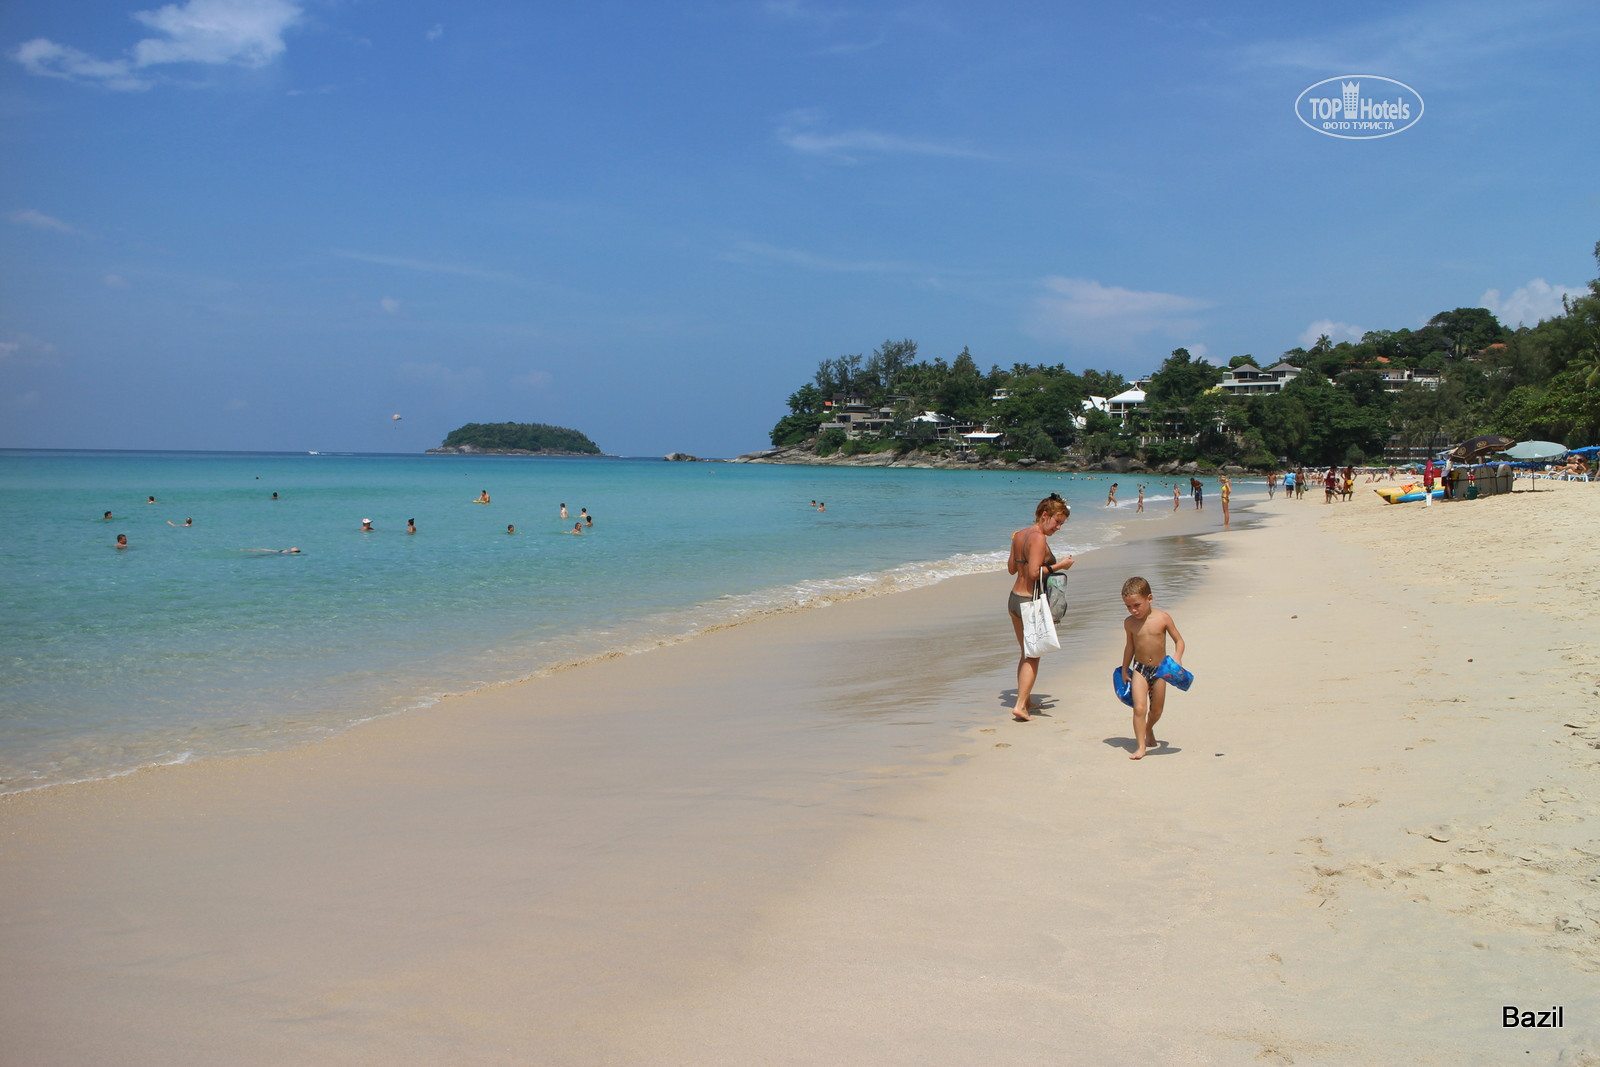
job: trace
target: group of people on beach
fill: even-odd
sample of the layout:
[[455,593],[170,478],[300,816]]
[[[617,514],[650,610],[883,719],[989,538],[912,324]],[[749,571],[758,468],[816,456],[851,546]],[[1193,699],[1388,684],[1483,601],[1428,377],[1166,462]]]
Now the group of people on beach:
[[[583,506],[572,529],[566,533],[581,536],[585,530],[594,527],[594,517]],[[285,549],[251,549],[241,550],[249,553],[302,554],[298,546]],[[359,531],[364,533],[377,532],[372,519],[365,517],[360,520]],[[114,547],[119,550],[129,548],[128,534],[119,532],[115,539]],[[182,524],[167,520],[167,525],[179,528],[189,528],[194,526],[194,519],[187,516]],[[473,502],[480,504],[491,504],[491,496],[485,488]],[[409,535],[417,534],[416,519],[412,517],[407,519],[405,532]],[[569,517],[567,506],[563,501],[559,506],[559,515],[564,520]],[[103,513],[102,521],[113,521],[113,511],[107,510]],[[508,524],[506,529],[507,535],[516,535],[516,524]],[[157,504],[156,496],[149,495],[146,504]],[[280,498],[278,492],[274,491],[269,499],[277,502]]]
[[[1125,644],[1121,670],[1124,681],[1131,687],[1133,702],[1133,760],[1142,759],[1150,749],[1162,745],[1155,735],[1155,726],[1162,716],[1168,683],[1158,672],[1167,657],[1167,637],[1173,639],[1173,659],[1180,667],[1186,645],[1169,613],[1155,608],[1153,590],[1145,577],[1133,576],[1121,585],[1121,598],[1128,614],[1123,624]],[[1011,716],[1018,722],[1031,722],[1031,713],[1040,706],[1031,696],[1038,674],[1039,656],[1028,656],[1022,613],[1023,605],[1034,599],[1052,573],[1069,571],[1075,561],[1072,555],[1058,561],[1047,540],[1064,526],[1070,516],[1070,507],[1059,494],[1052,493],[1037,504],[1034,523],[1012,533],[1006,568],[1015,579],[1007,600],[1007,609],[1020,650],[1017,672],[1017,693]]]
[[[1339,500],[1347,501],[1353,498],[1356,474],[1352,466],[1346,465],[1342,470],[1335,465],[1320,471],[1297,467],[1281,474],[1282,488],[1286,498],[1301,500],[1313,483],[1320,483],[1324,491],[1324,504]],[[1274,469],[1267,477],[1269,500],[1275,497],[1280,480],[1280,473]],[[1395,468],[1390,467],[1388,476],[1393,479]]]
[[[1232,486],[1230,477],[1223,475],[1218,477],[1222,505],[1224,526],[1228,526],[1231,520],[1230,509]],[[1204,499],[1204,484],[1198,477],[1190,477],[1189,486],[1195,511],[1203,509]],[[1137,486],[1136,513],[1145,513],[1146,486],[1142,485]],[[1120,507],[1116,499],[1119,483],[1113,482],[1109,488],[1105,507]],[[1173,511],[1180,510],[1182,496],[1180,483],[1172,483]]]

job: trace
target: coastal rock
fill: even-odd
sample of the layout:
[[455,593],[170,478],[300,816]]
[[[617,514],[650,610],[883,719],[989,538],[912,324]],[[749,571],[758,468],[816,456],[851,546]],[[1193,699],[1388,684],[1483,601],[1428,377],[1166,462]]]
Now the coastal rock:
[[1221,473],[1229,475],[1236,475],[1248,473],[1246,468],[1235,464],[1226,464],[1221,469]]
[[1150,471],[1150,467],[1144,462],[1138,459],[1134,459],[1129,461],[1127,468],[1128,473],[1146,473]]
[[673,452],[665,455],[663,460],[671,462],[702,462],[699,458],[690,454],[678,452]]

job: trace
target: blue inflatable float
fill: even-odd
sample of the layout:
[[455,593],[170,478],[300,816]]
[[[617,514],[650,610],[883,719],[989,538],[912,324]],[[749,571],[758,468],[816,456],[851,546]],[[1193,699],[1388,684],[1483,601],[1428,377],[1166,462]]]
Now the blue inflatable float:
[[[1183,691],[1187,691],[1193,683],[1193,674],[1175,661],[1171,656],[1167,656],[1157,668],[1157,677]],[[1131,680],[1125,676],[1122,668],[1118,665],[1113,672],[1113,685],[1114,693],[1120,701],[1129,707],[1133,707]]]

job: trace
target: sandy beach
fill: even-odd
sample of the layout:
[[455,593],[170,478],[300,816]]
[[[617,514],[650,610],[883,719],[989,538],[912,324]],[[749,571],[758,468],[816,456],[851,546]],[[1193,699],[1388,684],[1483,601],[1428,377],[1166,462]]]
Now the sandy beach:
[[[1008,720],[1017,651],[1002,612],[1007,579],[997,573],[775,617],[371,723],[328,742],[263,756],[203,762],[0,798],[0,1062],[9,1063],[1147,1063],[1600,1063],[1600,838],[1594,818],[1600,736],[1600,654],[1591,638],[1600,491],[1560,484],[1466,503],[1386,506],[1359,485],[1353,503],[1262,502],[1226,532],[1208,508],[1203,529],[1100,550],[1072,570],[1072,629],[1040,671],[1045,712],[1026,725]],[[1193,690],[1171,694],[1151,757],[1128,761],[1131,721],[1107,682],[1122,649],[1118,585],[1143,572],[1188,639]],[[1561,1028],[1503,1027],[1504,1006],[1563,1012]]]

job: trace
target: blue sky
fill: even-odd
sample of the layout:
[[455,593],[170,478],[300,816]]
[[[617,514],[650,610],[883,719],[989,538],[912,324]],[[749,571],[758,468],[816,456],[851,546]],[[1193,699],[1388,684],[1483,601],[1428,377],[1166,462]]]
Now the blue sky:
[[[1589,2],[1473,3],[1181,4],[702,2],[436,3],[360,0],[189,0],[179,3],[6,0],[0,17],[0,446],[408,451],[430,447],[463,421],[542,421],[580,428],[610,453],[727,456],[755,449],[819,361],[911,336],[925,358],[970,350],[981,365],[1044,362],[1146,373],[1179,344],[1220,363],[1244,351],[1269,357],[1317,336],[1417,326],[1439,310],[1481,305],[1531,325],[1596,274],[1591,252],[1600,234],[1600,154],[1592,116],[1600,94],[1600,6]],[[1294,101],[1311,83],[1346,73],[1385,76],[1413,86],[1427,104],[1420,122],[1393,137],[1351,141],[1322,136],[1297,121]]]

